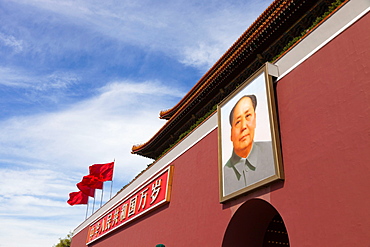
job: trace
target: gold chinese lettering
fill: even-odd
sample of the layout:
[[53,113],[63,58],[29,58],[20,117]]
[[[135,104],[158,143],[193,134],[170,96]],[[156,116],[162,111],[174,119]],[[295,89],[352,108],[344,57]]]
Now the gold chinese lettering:
[[126,203],[122,205],[120,216],[120,221],[123,221],[126,217],[127,210],[127,206],[128,204]]
[[93,226],[91,227],[90,228],[90,238],[92,238],[94,236],[95,232],[95,230]]
[[137,196],[138,198],[137,194],[135,197],[131,198],[129,206],[128,215],[128,217],[135,214],[136,210]]
[[146,201],[148,188],[144,189],[140,194],[140,199],[139,203],[138,210],[143,209],[144,209],[146,205]]
[[116,225],[118,222],[119,214],[120,210],[118,209],[119,208],[115,209],[112,222],[112,226]]
[[106,225],[106,229],[105,227],[106,231],[108,228],[109,230],[111,226],[111,222],[112,214],[109,214],[107,218]]
[[95,233],[96,235],[100,233],[100,223],[99,221],[96,225],[95,229]]
[[154,181],[156,182],[152,184],[152,189],[151,200],[150,204],[154,203],[154,202],[158,196],[159,193],[161,188],[161,183],[162,179],[158,179],[160,180]]

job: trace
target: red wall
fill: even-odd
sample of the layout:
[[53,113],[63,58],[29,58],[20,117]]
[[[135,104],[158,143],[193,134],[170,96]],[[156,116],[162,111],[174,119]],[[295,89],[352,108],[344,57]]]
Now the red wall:
[[[171,164],[175,165],[171,202],[136,221],[124,226],[89,246],[108,246],[153,247],[158,243],[164,243],[166,247],[197,246],[221,246],[225,231],[232,215],[244,202],[256,197],[266,200],[278,210],[285,222],[288,232],[291,246],[370,246],[370,198],[369,194],[370,182],[370,101],[370,32],[364,32],[370,25],[370,15],[367,15],[332,41],[278,82],[276,89],[280,122],[281,139],[286,180],[238,198],[223,205],[219,203],[217,156],[217,131],[216,129]],[[72,247],[83,246],[87,232],[83,231],[73,238]]]
[[277,93],[281,134],[286,180],[283,188],[271,193],[271,202],[277,209],[285,221],[292,246],[370,246],[370,178],[370,28],[370,15],[368,14],[295,69],[277,84]]

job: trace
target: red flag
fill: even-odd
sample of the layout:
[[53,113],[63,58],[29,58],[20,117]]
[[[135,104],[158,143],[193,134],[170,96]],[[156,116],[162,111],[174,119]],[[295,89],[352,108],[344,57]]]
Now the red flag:
[[78,204],[87,204],[88,202],[88,196],[83,193],[80,191],[78,192],[73,192],[69,194],[70,199],[66,202],[72,206]]
[[95,164],[89,167],[90,173],[90,175],[92,175],[98,178],[99,180],[104,181],[112,181],[113,175],[114,162],[110,162],[112,163],[100,164]]
[[93,189],[102,189],[103,187],[103,181],[102,181],[95,176],[91,175],[86,175],[88,176],[84,176],[81,182],[79,182],[86,186]]
[[82,182],[76,184],[79,190],[88,196],[93,197],[94,197],[95,193],[95,189],[90,187],[86,185]]

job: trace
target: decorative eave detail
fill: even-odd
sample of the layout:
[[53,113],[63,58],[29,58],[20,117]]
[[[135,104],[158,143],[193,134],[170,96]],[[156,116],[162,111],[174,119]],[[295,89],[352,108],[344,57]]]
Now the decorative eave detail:
[[[202,115],[204,108],[211,108],[235,89],[241,83],[265,62],[272,58],[286,41],[296,34],[309,20],[320,12],[327,1],[323,0],[275,0],[257,19],[195,85],[173,108],[160,112],[160,118],[168,120],[156,134],[146,143],[132,147],[132,153],[137,154],[154,159],[158,158],[170,145],[174,143],[179,136]],[[295,25],[297,21],[299,24]]]
[[159,113],[160,117],[158,118],[162,119],[169,120],[171,116],[171,112],[172,112],[174,108],[170,108],[172,109],[164,110],[160,111],[160,115]]

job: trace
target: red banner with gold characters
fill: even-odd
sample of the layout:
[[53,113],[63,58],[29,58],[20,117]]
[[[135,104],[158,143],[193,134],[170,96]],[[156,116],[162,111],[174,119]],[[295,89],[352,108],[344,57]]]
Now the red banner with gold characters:
[[90,225],[86,242],[88,244],[114,230],[119,227],[124,225],[165,203],[169,202],[170,198],[170,193],[172,185],[172,180],[173,166],[169,166],[168,168],[151,178],[136,190],[114,206],[102,217]]

